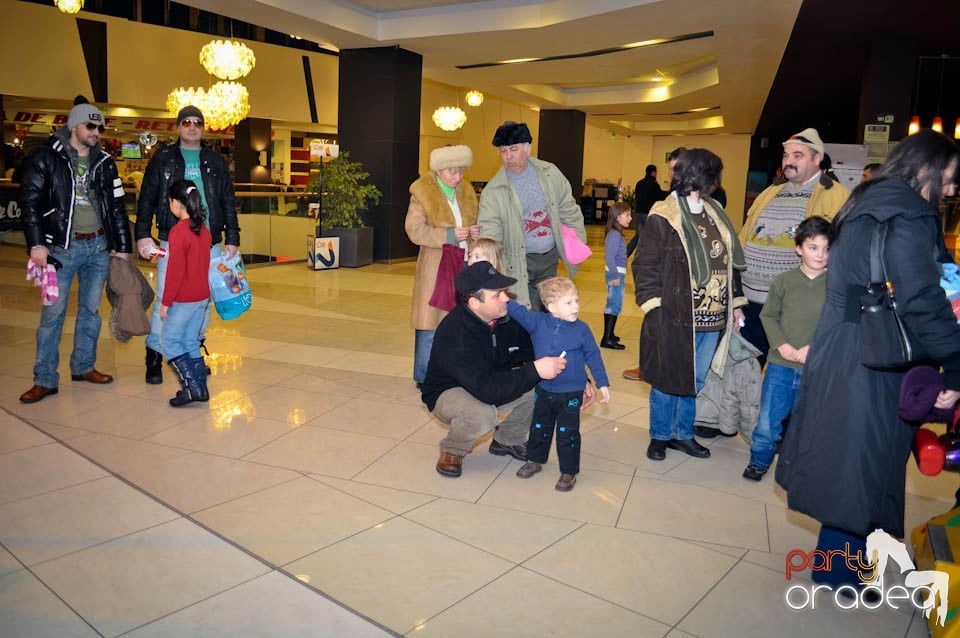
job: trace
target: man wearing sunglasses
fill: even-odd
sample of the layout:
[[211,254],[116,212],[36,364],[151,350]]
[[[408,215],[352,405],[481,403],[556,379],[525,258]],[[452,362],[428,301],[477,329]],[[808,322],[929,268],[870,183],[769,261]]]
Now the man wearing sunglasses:
[[132,240],[124,207],[121,183],[115,163],[99,144],[105,121],[101,111],[78,95],[67,122],[25,161],[20,196],[21,215],[31,262],[44,269],[49,263],[57,267],[59,294],[54,304],[43,306],[38,330],[33,386],[19,398],[22,403],[34,403],[58,392],[59,346],[73,279],[77,277],[79,284],[77,314],[70,365],[72,380],[103,384],[112,382],[113,378],[94,369],[101,321],[98,311],[108,273],[110,250],[126,260],[132,248]]
[[[204,117],[199,108],[190,104],[180,110],[177,117],[179,141],[157,151],[150,160],[145,171],[138,203],[135,233],[139,255],[157,262],[157,299],[162,297],[168,259],[156,256],[156,243],[151,235],[154,218],[161,248],[166,252],[168,233],[178,220],[170,211],[168,196],[169,185],[180,179],[192,180],[199,190],[207,216],[205,220],[212,237],[211,258],[218,258],[223,254],[231,257],[237,254],[240,240],[240,231],[235,203],[234,187],[226,162],[220,154],[203,143]],[[155,303],[151,319],[151,332],[146,339],[146,383],[162,384],[162,359],[160,341],[162,322],[159,312],[160,304]],[[203,330],[208,326],[209,307]],[[221,240],[226,243],[221,249]]]

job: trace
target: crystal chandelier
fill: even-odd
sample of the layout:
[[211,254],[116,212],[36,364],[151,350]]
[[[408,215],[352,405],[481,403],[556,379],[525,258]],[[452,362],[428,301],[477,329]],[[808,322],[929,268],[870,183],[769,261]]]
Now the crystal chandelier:
[[483,102],[484,98],[484,94],[478,90],[471,90],[466,93],[466,101],[469,106],[475,107],[480,106]]
[[433,112],[432,119],[436,126],[446,131],[453,131],[462,127],[466,121],[467,117],[464,111],[458,107],[440,107]]
[[207,72],[222,80],[233,80],[244,77],[252,71],[256,62],[254,52],[243,43],[232,40],[214,40],[203,46],[200,52],[199,58],[200,62]]
[[77,14],[84,6],[85,0],[55,0],[55,4],[61,12],[69,14]]

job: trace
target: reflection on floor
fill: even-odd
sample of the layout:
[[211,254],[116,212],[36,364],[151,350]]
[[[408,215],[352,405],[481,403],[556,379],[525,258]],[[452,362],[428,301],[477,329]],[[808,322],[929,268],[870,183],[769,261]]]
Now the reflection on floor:
[[[1,246],[0,265],[0,625],[3,636],[460,636],[656,636],[685,637],[804,636],[926,636],[925,621],[912,610],[842,611],[823,598],[814,610],[793,611],[783,601],[788,584],[807,583],[808,573],[784,580],[785,553],[814,548],[816,523],[786,509],[784,494],[769,477],[756,484],[740,478],[748,456],[743,441],[711,440],[712,458],[700,461],[671,450],[663,463],[646,460],[649,385],[620,379],[620,370],[635,365],[641,315],[630,295],[617,329],[628,349],[602,352],[613,383],[611,404],[592,408],[583,423],[583,471],[571,493],[556,492],[556,460],[529,481],[514,477],[519,461],[487,454],[487,438],[466,458],[462,479],[444,478],[433,470],[444,429],[425,409],[411,379],[413,334],[407,323],[414,262],[313,273],[300,263],[249,269],[255,307],[237,321],[212,323],[210,403],[175,410],[166,405],[176,386],[168,370],[162,387],[144,384],[143,339],[120,345],[103,329],[97,367],[117,377],[109,386],[70,381],[67,365],[73,327],[69,317],[62,348],[60,393],[31,406],[17,399],[30,385],[39,295],[24,278],[23,247]],[[956,476],[922,477],[909,469],[908,528],[947,509],[956,486]],[[595,255],[578,276],[583,318],[599,333],[605,297],[600,228],[592,227]]]

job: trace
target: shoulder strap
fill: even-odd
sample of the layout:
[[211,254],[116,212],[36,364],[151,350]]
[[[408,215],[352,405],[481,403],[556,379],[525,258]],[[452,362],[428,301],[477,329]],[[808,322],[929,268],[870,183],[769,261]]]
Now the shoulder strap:
[[876,227],[872,234],[870,254],[870,283],[882,283],[886,281],[886,273],[883,255],[885,247],[885,240],[887,232],[887,223],[880,223]]

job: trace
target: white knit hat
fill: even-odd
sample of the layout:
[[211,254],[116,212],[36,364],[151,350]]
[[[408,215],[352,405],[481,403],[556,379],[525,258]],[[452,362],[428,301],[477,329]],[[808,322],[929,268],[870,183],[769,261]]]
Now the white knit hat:
[[462,145],[447,145],[431,151],[429,165],[431,171],[436,172],[441,169],[458,168],[469,168],[472,164],[472,151],[468,146]]

